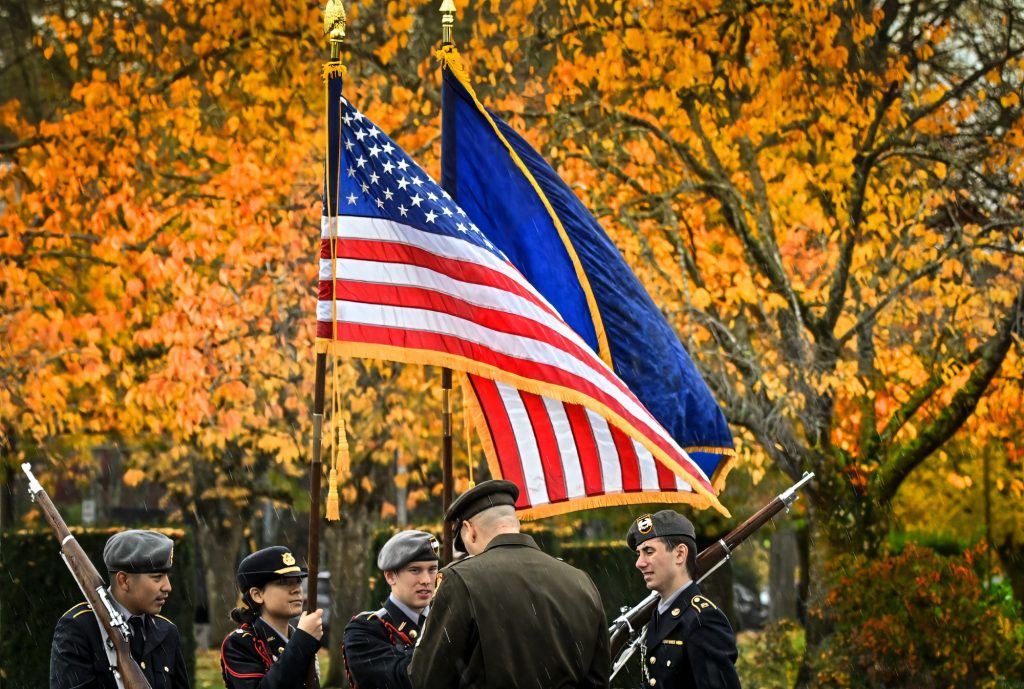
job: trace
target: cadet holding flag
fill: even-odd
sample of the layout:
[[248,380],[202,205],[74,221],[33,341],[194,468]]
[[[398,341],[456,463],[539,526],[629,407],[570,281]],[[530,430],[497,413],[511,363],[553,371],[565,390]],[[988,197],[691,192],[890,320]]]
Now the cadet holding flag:
[[656,611],[644,630],[641,657],[644,687],[715,689],[739,689],[740,683],[734,665],[737,655],[735,637],[725,614],[703,595],[694,580],[697,555],[694,526],[688,519],[670,509],[644,515],[634,521],[627,534],[628,547],[639,555],[635,565],[641,572],[648,588],[659,593],[660,599]]
[[414,647],[421,633],[433,594],[438,571],[439,545],[435,537],[423,531],[407,530],[394,535],[381,549],[377,563],[392,591],[381,609],[356,615],[345,628],[343,650],[351,687],[361,689],[405,689],[410,687],[407,671]]
[[[221,662],[223,678],[227,689],[315,689],[320,683],[314,678],[315,687],[306,687],[307,671],[316,656],[323,633],[321,609],[310,613],[302,612],[304,598],[301,582],[308,574],[287,547],[273,546],[254,552],[242,560],[237,571],[237,579],[242,599],[242,607],[233,610],[231,616],[240,626],[225,638],[221,647]],[[301,614],[297,629],[290,625],[289,620]]]
[[452,526],[455,548],[472,556],[451,564],[438,574],[438,586],[427,623],[408,669],[414,689],[508,689],[514,687],[553,689],[608,687],[610,667],[607,626],[600,594],[587,574],[541,552],[531,537],[521,533],[515,506],[520,490],[510,481],[494,480],[481,483],[454,501],[445,516],[446,526]]

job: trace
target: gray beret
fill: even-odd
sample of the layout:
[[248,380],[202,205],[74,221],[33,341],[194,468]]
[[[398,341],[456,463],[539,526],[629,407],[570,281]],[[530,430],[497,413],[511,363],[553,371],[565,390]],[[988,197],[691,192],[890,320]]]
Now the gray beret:
[[439,560],[439,545],[437,539],[429,533],[415,530],[407,530],[398,533],[390,538],[381,549],[377,561],[379,569],[383,571],[391,571],[400,569],[412,562]]
[[103,552],[103,559],[109,572],[123,571],[129,573],[166,573],[171,569],[173,557],[173,541],[165,535],[153,531],[129,530],[115,534],[108,539]]
[[687,518],[672,510],[662,510],[652,515],[648,514],[642,515],[633,522],[627,534],[627,543],[630,549],[634,550],[642,543],[651,539],[669,536],[685,536],[696,540],[695,530],[693,525]]

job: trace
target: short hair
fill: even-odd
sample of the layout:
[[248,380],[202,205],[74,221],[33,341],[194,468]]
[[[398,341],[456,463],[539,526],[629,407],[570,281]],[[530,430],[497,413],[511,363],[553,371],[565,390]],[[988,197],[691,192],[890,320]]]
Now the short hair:
[[680,544],[687,546],[687,554],[685,563],[687,574],[694,581],[696,577],[696,541],[688,536],[678,535],[672,535],[660,538],[668,551],[672,551]]
[[516,516],[514,505],[498,505],[481,511],[466,521],[474,521],[478,528],[483,531],[489,533],[501,526],[518,526],[519,522]]

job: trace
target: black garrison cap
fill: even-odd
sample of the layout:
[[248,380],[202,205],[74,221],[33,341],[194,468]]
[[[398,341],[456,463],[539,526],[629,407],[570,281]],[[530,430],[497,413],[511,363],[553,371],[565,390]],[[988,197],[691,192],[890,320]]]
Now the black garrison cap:
[[520,492],[518,487],[514,483],[504,480],[489,480],[478,484],[458,497],[451,505],[445,515],[445,523],[452,523],[453,535],[453,545],[455,549],[466,553],[465,547],[461,537],[461,530],[462,522],[489,508],[504,505],[515,506]]
[[284,577],[307,577],[307,571],[302,567],[298,565],[294,556],[288,548],[283,546],[272,546],[255,552],[244,558],[239,566],[236,578],[240,589],[243,593],[254,587],[260,588],[271,582]]
[[627,544],[631,550],[635,550],[641,543],[654,538],[660,538],[668,536],[686,536],[692,539],[696,540],[695,530],[693,525],[687,518],[672,510],[662,510],[652,515],[646,514],[639,517],[632,524],[627,534]]
[[115,534],[109,538],[104,547],[103,558],[109,572],[123,571],[129,573],[166,573],[171,569],[173,556],[173,541],[168,536],[154,531],[128,530]]
[[437,539],[432,535],[426,532],[414,530],[406,530],[392,536],[382,548],[378,556],[377,563],[380,570],[385,571],[399,570],[411,562],[430,561],[439,561],[439,545]]

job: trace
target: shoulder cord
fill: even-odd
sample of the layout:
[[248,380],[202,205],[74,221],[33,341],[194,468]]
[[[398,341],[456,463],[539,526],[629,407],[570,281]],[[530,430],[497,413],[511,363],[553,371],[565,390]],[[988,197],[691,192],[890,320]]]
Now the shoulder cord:
[[[376,617],[381,623],[388,635],[390,644],[395,647],[395,636],[397,635],[399,640],[408,646],[413,645],[408,636],[382,617],[378,615]],[[342,650],[346,673],[349,685],[351,689],[358,689],[350,670],[344,644],[342,644]],[[351,618],[356,620],[356,617]]]
[[273,659],[264,640],[257,635],[257,631],[255,627],[246,623],[242,625],[242,629],[248,629],[253,637],[253,644],[254,648],[263,661],[267,670],[273,665]]

